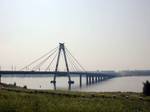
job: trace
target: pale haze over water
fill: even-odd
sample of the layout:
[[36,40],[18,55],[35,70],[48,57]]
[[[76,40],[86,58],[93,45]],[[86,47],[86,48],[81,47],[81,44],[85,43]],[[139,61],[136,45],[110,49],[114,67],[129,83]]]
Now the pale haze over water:
[[10,69],[12,65],[17,66],[15,67],[20,68],[26,65],[30,62],[44,53],[58,46],[58,42],[64,42],[67,47],[84,67],[87,70],[113,70],[136,69],[149,69],[150,67],[150,26],[150,0],[0,0],[0,66],[4,69]]

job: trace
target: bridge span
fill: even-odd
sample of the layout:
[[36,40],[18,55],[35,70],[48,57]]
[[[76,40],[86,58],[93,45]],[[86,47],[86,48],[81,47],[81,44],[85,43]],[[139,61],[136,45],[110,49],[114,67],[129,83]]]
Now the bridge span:
[[[80,87],[82,87],[82,77],[86,77],[86,84],[88,85],[100,82],[101,81],[115,77],[119,76],[116,74],[112,74],[97,72],[79,72],[81,71],[76,72],[72,71],[72,72],[70,71],[69,73],[70,77],[79,77],[80,79]],[[37,75],[41,75],[39,76],[45,75],[50,76],[54,76],[54,75],[58,77],[67,76],[68,76],[68,72],[61,71],[55,72],[57,71],[0,71],[0,80],[1,82],[1,77],[4,76],[10,75],[13,76],[19,76],[24,75],[22,76],[34,75],[32,76]],[[67,82],[70,83],[74,83],[73,81],[71,82]]]
[[[74,83],[75,82],[71,80],[71,77],[74,76],[79,77],[80,85],[81,88],[82,86],[82,77],[86,77],[86,84],[88,85],[92,84],[108,79],[112,78],[117,76],[117,73],[111,73],[93,72],[87,72],[84,68],[70,52],[64,45],[64,43],[59,43],[59,47],[57,47],[53,49],[49,52],[37,59],[32,62],[26,66],[24,67],[20,70],[16,71],[12,70],[13,71],[7,71],[1,70],[0,73],[0,83],[1,81],[1,76],[11,75],[14,76],[25,75],[23,76],[30,75],[46,75],[53,76],[53,80],[50,82],[53,83],[55,86],[56,84],[56,77],[65,76],[69,77],[68,78],[68,84],[70,85]],[[60,71],[59,67],[60,63],[60,57],[62,54],[64,59],[66,71]],[[53,71],[52,69],[52,64],[55,60],[56,59],[55,67]],[[46,66],[46,69],[42,70],[40,69],[44,66]],[[45,62],[48,62],[48,64],[45,64]],[[30,71],[29,68],[32,68]],[[72,71],[71,69],[72,67]]]

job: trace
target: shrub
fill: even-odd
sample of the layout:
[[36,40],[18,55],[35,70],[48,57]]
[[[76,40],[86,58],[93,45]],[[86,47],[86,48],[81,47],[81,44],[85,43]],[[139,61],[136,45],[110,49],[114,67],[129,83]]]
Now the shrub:
[[16,86],[16,82],[14,82],[14,86]]
[[23,88],[26,89],[27,89],[27,86],[25,84]]
[[150,96],[150,82],[149,81],[145,81],[147,82],[143,83],[144,85],[143,90],[143,94],[147,96]]

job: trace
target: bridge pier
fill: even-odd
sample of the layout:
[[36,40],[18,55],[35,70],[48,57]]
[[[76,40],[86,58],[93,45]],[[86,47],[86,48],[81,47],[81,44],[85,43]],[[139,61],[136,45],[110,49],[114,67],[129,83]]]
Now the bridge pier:
[[68,91],[69,90],[71,90],[71,83],[69,83]]
[[82,86],[82,75],[80,73],[80,89]]
[[90,84],[89,83],[89,77],[90,76],[86,75],[86,85]]
[[89,84],[91,84],[92,83],[91,78],[91,74],[89,77]]
[[1,82],[1,77],[2,77],[0,73],[0,84]]
[[95,79],[96,84],[98,81],[98,76],[96,74]]
[[102,77],[98,75],[86,75],[86,85],[89,85],[100,82],[102,79]]
[[56,83],[53,83],[54,87],[54,90],[56,90]]
[[[95,74],[95,75],[88,74],[87,76],[86,74],[86,85],[89,85],[101,82],[102,81],[109,79],[109,77],[108,76],[100,75]],[[82,87],[82,80],[80,75],[80,87]]]
[[92,76],[92,83],[96,82],[94,80],[94,76]]

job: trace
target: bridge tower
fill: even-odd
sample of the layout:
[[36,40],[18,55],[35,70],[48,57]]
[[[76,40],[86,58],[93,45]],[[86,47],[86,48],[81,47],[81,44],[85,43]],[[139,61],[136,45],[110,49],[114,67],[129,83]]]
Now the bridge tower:
[[67,59],[66,52],[65,48],[64,43],[59,43],[59,48],[57,60],[56,65],[54,77],[53,81],[50,82],[56,84],[56,78],[58,74],[59,71],[58,70],[59,63],[60,57],[61,52],[63,52],[64,58],[66,69],[67,71],[66,76],[68,76],[68,83],[70,86],[70,84],[75,82],[70,80],[72,79],[71,78],[69,72],[69,68]]

